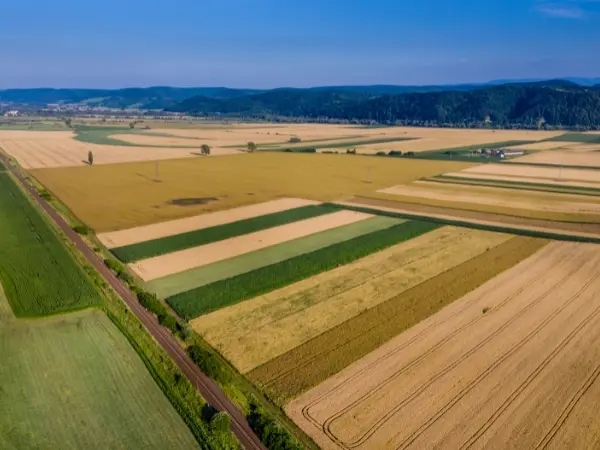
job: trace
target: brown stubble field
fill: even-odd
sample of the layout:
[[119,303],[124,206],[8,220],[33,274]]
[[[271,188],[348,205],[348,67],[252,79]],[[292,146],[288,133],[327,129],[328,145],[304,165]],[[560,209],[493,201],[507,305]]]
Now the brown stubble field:
[[[599,391],[600,357],[600,280],[600,254],[597,246],[589,244],[552,243],[532,257],[499,276],[387,343],[338,374],[292,401],[286,408],[291,417],[324,448],[434,448],[455,449],[478,448],[506,448],[506,442],[518,443],[519,448],[597,448],[600,443],[597,418],[600,408],[591,396]],[[591,424],[586,432],[579,423]]]

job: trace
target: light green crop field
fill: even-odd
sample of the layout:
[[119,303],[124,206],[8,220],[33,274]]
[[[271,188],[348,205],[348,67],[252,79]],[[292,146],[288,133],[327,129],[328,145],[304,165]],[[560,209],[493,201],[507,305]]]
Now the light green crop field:
[[221,280],[252,271],[268,265],[279,263],[288,259],[348,240],[390,227],[402,222],[404,220],[386,217],[375,217],[276,245],[204,266],[150,281],[148,287],[159,296],[165,298]]
[[36,320],[2,320],[2,311],[6,312],[7,302],[0,298],[0,337],[0,448],[4,450],[13,449],[190,449],[199,448],[192,434],[151,377],[142,361],[125,338],[102,311],[89,310],[62,316]]

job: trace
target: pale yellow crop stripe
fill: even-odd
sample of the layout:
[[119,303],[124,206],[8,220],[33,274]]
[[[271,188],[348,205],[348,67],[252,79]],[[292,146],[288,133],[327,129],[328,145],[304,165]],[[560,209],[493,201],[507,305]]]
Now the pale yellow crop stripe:
[[353,263],[313,277],[251,300],[199,317],[191,322],[193,328],[230,360],[242,372],[246,372],[288,351],[370,308],[475,256],[510,239],[511,235],[447,226],[361,259]]
[[554,212],[579,213],[600,213],[600,202],[594,203],[594,198],[571,195],[535,193],[530,194],[508,189],[504,190],[496,188],[475,188],[471,186],[419,182],[406,186],[397,186],[377,191],[385,194],[406,196],[427,199],[453,202],[460,202],[507,207],[521,208],[529,210],[534,210]]
[[543,167],[527,166],[515,164],[486,164],[465,169],[460,172],[465,173],[472,173],[488,175],[502,175],[535,178],[552,179],[560,181],[561,179],[583,181],[600,183],[600,171],[588,169],[580,169],[557,167]]
[[319,202],[308,200],[292,198],[282,198],[275,200],[211,213],[203,214],[187,218],[174,220],[112,232],[98,234],[99,240],[108,248],[114,248],[175,235],[225,224],[306,206],[319,204]]
[[349,211],[337,212],[268,229],[181,251],[146,259],[130,265],[134,272],[146,281],[180,272],[205,265],[253,251],[341,226],[367,219],[373,215]]
[[472,173],[466,172],[450,172],[443,175],[461,178],[483,180],[504,181],[522,182],[544,184],[551,184],[563,186],[571,186],[595,188],[600,188],[600,182],[590,182],[552,178],[540,178],[516,176]]

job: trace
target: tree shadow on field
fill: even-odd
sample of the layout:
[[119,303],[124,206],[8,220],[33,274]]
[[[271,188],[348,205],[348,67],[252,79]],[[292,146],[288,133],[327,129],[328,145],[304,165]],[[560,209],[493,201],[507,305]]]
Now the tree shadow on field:
[[93,164],[90,164],[90,162],[86,160],[81,160],[81,162],[87,165],[91,166]]
[[149,177],[149,176],[139,173],[135,173],[135,175],[140,177],[148,181],[154,182],[157,183],[162,183],[162,180],[157,179]]

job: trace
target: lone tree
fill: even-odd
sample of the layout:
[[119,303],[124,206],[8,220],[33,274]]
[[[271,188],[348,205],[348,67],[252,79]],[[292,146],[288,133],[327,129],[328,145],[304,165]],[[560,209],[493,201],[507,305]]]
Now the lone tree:
[[136,124],[134,120],[133,122],[130,122],[129,125],[130,129],[134,129]]
[[72,128],[72,120],[71,118],[67,118],[66,120],[65,118],[65,124],[68,128]]
[[248,150],[248,152],[255,152],[257,148],[257,145],[253,142],[248,142],[247,146]]
[[92,151],[89,151],[88,154],[88,161],[90,165],[93,165],[93,162],[94,160]]
[[201,153],[204,155],[210,155],[210,151],[211,149],[209,145],[205,144],[204,143],[201,147]]

